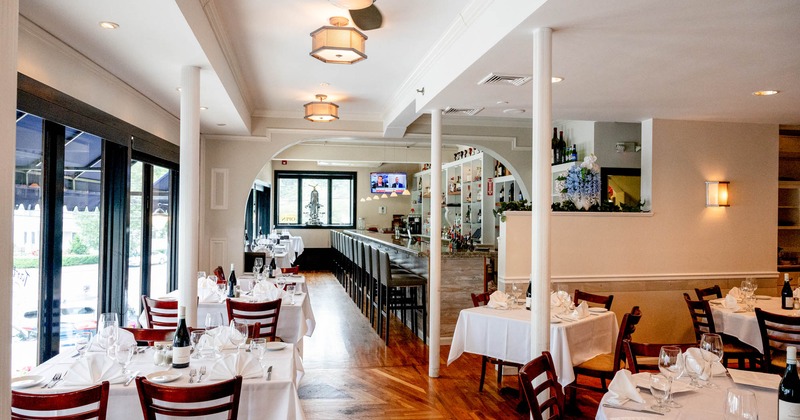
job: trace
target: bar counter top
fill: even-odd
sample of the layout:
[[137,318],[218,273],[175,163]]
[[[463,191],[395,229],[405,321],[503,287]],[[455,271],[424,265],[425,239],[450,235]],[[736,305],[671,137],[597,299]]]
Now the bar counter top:
[[[413,241],[407,237],[402,236],[397,240],[393,233],[387,234],[362,230],[345,230],[343,232],[349,235],[376,242],[400,252],[408,253],[420,257],[426,258],[430,256],[430,248],[429,237],[418,235],[413,235],[415,240]],[[462,250],[450,252],[447,245],[442,246],[442,259],[470,258],[490,256],[495,256],[497,251],[470,251]]]

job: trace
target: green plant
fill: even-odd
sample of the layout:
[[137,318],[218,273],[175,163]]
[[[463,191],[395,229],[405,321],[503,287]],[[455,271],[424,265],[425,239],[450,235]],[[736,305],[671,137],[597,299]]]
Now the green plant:
[[594,204],[587,210],[577,208],[573,202],[569,200],[563,200],[565,201],[553,203],[551,206],[551,211],[577,211],[600,212],[643,212],[644,201],[632,204],[623,203],[618,205],[613,203],[603,202]]
[[497,208],[493,209],[493,214],[497,217],[499,214],[501,222],[506,220],[504,213],[507,211],[531,211],[531,204],[528,203],[528,201],[523,199],[523,200],[503,202],[499,203],[498,204]]

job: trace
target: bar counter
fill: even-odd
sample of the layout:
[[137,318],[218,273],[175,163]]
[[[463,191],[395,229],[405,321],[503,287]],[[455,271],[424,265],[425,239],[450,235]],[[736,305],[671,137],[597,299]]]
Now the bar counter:
[[[489,257],[496,261],[496,251],[449,251],[447,246],[443,246],[442,252],[441,275],[441,328],[440,333],[444,343],[448,343],[453,335],[460,310],[473,306],[470,293],[483,293],[484,275],[484,258]],[[422,240],[412,242],[406,236],[396,240],[393,234],[385,234],[376,232],[347,230],[342,232],[352,237],[366,242],[388,253],[390,259],[416,274],[428,278],[429,245],[427,238],[415,235]]]

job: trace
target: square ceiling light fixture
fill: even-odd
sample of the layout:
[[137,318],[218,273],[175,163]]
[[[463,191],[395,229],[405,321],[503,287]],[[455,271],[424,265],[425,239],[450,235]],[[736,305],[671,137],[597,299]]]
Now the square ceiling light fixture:
[[324,26],[311,33],[312,41],[312,50],[309,55],[326,63],[339,64],[352,64],[367,58],[365,52],[365,42],[368,37],[356,28],[346,26],[350,21],[346,18],[339,16],[335,17],[331,17],[329,21],[332,26]]
[[313,122],[330,122],[339,119],[338,114],[338,105],[331,102],[325,102],[327,95],[322,94],[315,95],[319,102],[310,102],[304,105],[305,114],[304,118]]

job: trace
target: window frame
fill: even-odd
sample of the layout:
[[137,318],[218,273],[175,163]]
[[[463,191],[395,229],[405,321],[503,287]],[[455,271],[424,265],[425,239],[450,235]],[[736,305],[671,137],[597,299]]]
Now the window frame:
[[[347,171],[336,172],[332,171],[274,171],[274,181],[273,185],[274,189],[273,201],[274,227],[279,228],[304,229],[354,229],[357,218],[357,201],[356,197],[357,185],[357,172]],[[298,220],[302,220],[301,216],[303,207],[302,186],[303,180],[308,178],[319,179],[325,179],[328,191],[326,203],[322,203],[328,211],[326,213],[326,220],[320,225],[314,225],[310,226],[302,223],[280,223],[280,179],[297,179],[299,188],[297,194],[298,201],[297,208]],[[334,225],[330,223],[332,215],[331,208],[332,207],[333,195],[331,191],[333,180],[349,180],[351,183],[351,201],[350,205],[352,216],[350,224],[338,224]]]

